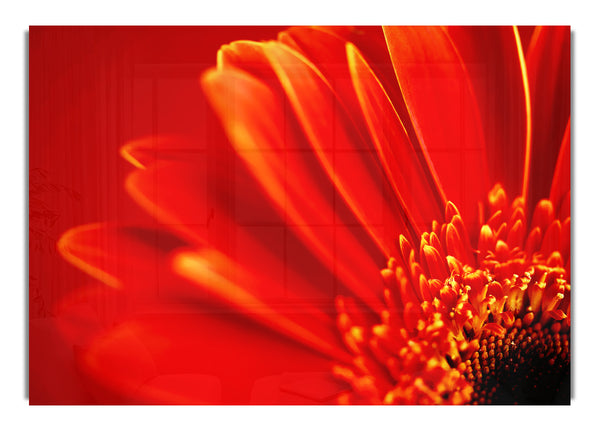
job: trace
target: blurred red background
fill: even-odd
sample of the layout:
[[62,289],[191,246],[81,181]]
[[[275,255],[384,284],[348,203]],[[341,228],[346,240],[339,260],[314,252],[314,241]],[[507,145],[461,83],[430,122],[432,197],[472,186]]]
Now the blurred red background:
[[151,135],[178,134],[207,144],[224,141],[224,136],[200,89],[198,78],[202,71],[215,65],[216,53],[221,45],[239,39],[273,39],[282,28],[274,27],[30,27],[29,38],[29,318],[29,395],[31,404],[91,402],[69,388],[54,388],[54,393],[48,393],[48,387],[63,385],[66,371],[60,369],[72,354],[59,343],[59,335],[41,323],[59,317],[62,300],[77,289],[91,282],[91,278],[62,259],[56,250],[56,242],[65,231],[74,226],[103,221],[125,223],[146,223],[151,218],[135,205],[124,190],[124,180],[131,167],[119,154],[119,148],[129,140]]

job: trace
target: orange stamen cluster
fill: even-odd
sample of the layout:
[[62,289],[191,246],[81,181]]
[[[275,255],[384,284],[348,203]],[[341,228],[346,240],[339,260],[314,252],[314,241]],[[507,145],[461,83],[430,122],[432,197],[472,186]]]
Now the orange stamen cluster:
[[[474,361],[482,355],[490,356],[485,347],[491,337],[501,345],[506,336],[515,336],[513,329],[536,328],[536,333],[551,328],[552,333],[568,334],[570,329],[570,290],[568,265],[569,259],[570,219],[556,220],[551,202],[546,200],[538,202],[527,234],[524,201],[518,197],[509,207],[503,188],[497,184],[488,196],[489,215],[486,222],[481,222],[477,249],[473,248],[461,216],[452,202],[447,204],[444,224],[433,221],[432,232],[423,233],[418,252],[402,234],[399,241],[399,258],[390,258],[386,269],[381,271],[385,286],[384,293],[386,308],[380,314],[380,324],[370,325],[351,319],[347,299],[338,298],[338,326],[348,347],[354,355],[353,366],[336,366],[333,373],[353,385],[353,391],[338,400],[344,403],[424,404],[463,404],[491,397],[481,394],[485,370],[473,370]],[[503,355],[493,357],[500,367]]]

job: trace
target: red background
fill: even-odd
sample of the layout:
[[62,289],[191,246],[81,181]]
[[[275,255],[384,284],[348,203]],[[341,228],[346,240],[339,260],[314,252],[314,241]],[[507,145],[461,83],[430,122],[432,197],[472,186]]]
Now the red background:
[[[29,212],[29,275],[30,279],[29,302],[29,363],[30,367],[29,396],[32,404],[85,402],[66,390],[52,396],[47,390],[48,382],[59,378],[61,370],[52,369],[60,364],[64,353],[44,331],[38,331],[33,323],[60,315],[59,302],[70,293],[91,281],[89,277],[63,260],[56,251],[56,242],[65,231],[74,226],[103,221],[126,223],[148,221],[149,217],[138,208],[124,191],[123,183],[132,166],[119,156],[119,148],[129,140],[157,134],[181,134],[200,142],[221,142],[224,136],[201,91],[197,78],[203,70],[215,65],[217,51],[222,44],[241,39],[273,39],[282,28],[271,27],[31,27],[29,34]],[[165,73],[163,82],[172,82],[171,86],[157,88],[152,78]]]

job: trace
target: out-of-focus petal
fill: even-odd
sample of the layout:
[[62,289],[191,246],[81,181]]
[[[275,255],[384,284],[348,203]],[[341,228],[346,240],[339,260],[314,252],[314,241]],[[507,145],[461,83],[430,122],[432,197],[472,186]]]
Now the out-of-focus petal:
[[217,55],[217,69],[222,71],[231,68],[242,70],[247,73],[258,79],[263,83],[270,85],[277,82],[277,78],[264,52],[264,43],[251,41],[236,41],[226,45],[222,46]]
[[[288,296],[302,298],[317,297],[325,299],[334,297],[333,274],[341,270],[353,278],[346,278],[350,286],[361,286],[366,299],[372,299],[379,286],[377,265],[372,256],[378,252],[366,247],[370,240],[360,233],[362,227],[354,227],[355,232],[344,225],[321,225],[313,223],[287,226],[285,213],[281,216],[269,209],[273,204],[245,169],[237,170],[234,188],[234,208],[222,206],[215,201],[207,211],[206,192],[197,186],[205,173],[193,163],[178,163],[170,162],[132,173],[127,182],[127,187],[135,201],[156,217],[160,223],[192,244],[202,244],[221,251],[254,272],[266,275],[279,274],[278,283],[257,283],[256,288],[260,290],[261,296],[278,297],[277,291],[283,291],[283,274],[286,274]],[[282,159],[277,156],[248,153],[248,157],[264,157],[275,170]],[[314,251],[314,243],[322,247],[323,253],[331,259],[324,262]],[[349,269],[354,266],[371,267],[373,272],[366,271],[358,273]],[[295,231],[301,239],[306,235],[314,242],[297,242]],[[302,183],[292,182],[300,195]],[[332,259],[335,253],[334,242],[338,245],[337,259]],[[167,200],[157,199],[161,196],[168,196]],[[227,189],[215,192],[230,193]],[[281,256],[287,256],[285,262]]]
[[[220,52],[219,69],[226,71],[235,68],[248,73],[267,86],[275,100],[281,103],[277,120],[285,131],[293,128],[294,119],[282,116],[288,111],[288,100],[281,101],[281,96],[287,95],[303,129],[307,132],[309,144],[304,137],[288,132],[284,139],[288,149],[311,145],[315,150],[316,159],[321,163],[343,200],[336,209],[344,221],[349,221],[344,212],[345,205],[349,207],[353,214],[367,229],[384,254],[389,255],[395,247],[394,236],[403,228],[395,214],[400,210],[394,197],[386,195],[386,181],[379,162],[370,150],[374,150],[367,137],[366,126],[351,83],[345,55],[344,41],[332,34],[313,28],[302,27],[292,29],[279,35],[288,45],[298,48],[297,41],[318,61],[324,53],[328,55],[326,62],[318,62],[324,69],[325,75],[320,73],[315,65],[293,50],[287,49],[280,43],[261,43],[239,42],[223,47]],[[268,140],[259,145],[263,148],[272,148],[273,140]],[[291,94],[296,84],[303,87],[296,93]],[[292,71],[293,79],[286,79],[285,73]],[[245,121],[249,118],[242,118],[234,121]],[[265,88],[256,92],[267,93]],[[360,150],[358,154],[349,150]],[[257,110],[253,105],[251,112]],[[307,97],[311,100],[299,100]],[[309,211],[312,206],[305,206]]]
[[[171,333],[168,340],[163,333],[156,332],[152,334],[148,333],[144,324],[136,321],[128,321],[108,330],[96,333],[89,343],[76,349],[76,359],[79,370],[90,393],[97,403],[148,404],[215,404],[222,401],[220,381],[216,376],[203,374],[192,370],[180,370],[182,358],[174,357],[167,364],[159,363],[160,358],[155,354],[155,350],[168,351],[174,341],[179,341],[178,337]],[[193,333],[182,326],[174,329],[179,333],[198,337]],[[176,316],[170,315],[166,324],[170,325],[181,320]]]
[[[297,295],[314,290],[314,286],[307,285],[301,274],[289,272],[288,277],[290,291],[291,311],[284,306],[281,312],[266,306],[265,299],[273,296],[269,289],[283,283],[284,277],[279,280],[269,273],[269,267],[283,271],[281,256],[275,256],[243,232],[237,240],[249,247],[254,255],[260,271],[254,266],[243,267],[214,250],[207,249],[185,261],[194,265],[175,265],[175,273],[172,268],[171,255],[175,249],[185,244],[176,237],[156,231],[133,228],[114,228],[104,225],[93,225],[77,228],[63,236],[59,248],[64,257],[75,263],[91,275],[113,287],[124,287],[123,294],[129,296],[131,300],[161,307],[167,302],[183,304],[184,308],[192,310],[225,304],[232,305],[252,318],[302,343],[308,343],[322,352],[343,359],[344,355],[337,345],[341,345],[334,332],[335,324],[331,307],[329,315]],[[199,270],[197,257],[210,255],[212,259],[202,260],[212,270],[201,277],[195,272],[186,269]],[[238,294],[234,294],[236,287]]]
[[470,80],[462,61],[446,32],[440,28],[385,27],[384,31],[397,77],[418,138],[432,161],[447,198],[460,208],[468,229],[472,232],[478,223],[477,203],[484,198],[489,186],[486,155],[480,117]]
[[29,365],[30,403],[35,405],[42,404],[89,404],[94,400],[83,385],[75,363],[74,348],[86,343],[90,334],[100,329],[98,321],[94,319],[94,311],[89,307],[78,305],[61,310],[56,317],[30,319],[29,324]]
[[[337,203],[343,205],[345,201],[337,199],[335,189],[323,171],[314,152],[301,151],[310,147],[300,130],[290,132],[294,120],[283,118],[284,103],[266,86],[242,71],[235,70],[211,71],[203,77],[203,83],[210,99],[223,121],[226,131],[238,154],[272,201],[273,205],[285,215],[287,223],[293,227],[311,250],[330,268],[337,268],[338,277],[359,297],[374,302],[376,307],[380,307],[382,302],[373,296],[380,286],[374,286],[370,279],[365,279],[368,268],[375,268],[383,263],[377,262],[377,255],[369,252],[369,245],[351,235],[338,235],[337,240],[337,255],[321,236],[316,226],[337,226],[347,231],[339,218]],[[331,142],[323,142],[330,146],[321,152],[332,151]],[[366,269],[357,273],[357,266]],[[255,105],[257,100],[261,101],[260,106]]]
[[385,170],[397,194],[401,199],[405,212],[412,220],[405,224],[410,227],[414,225],[419,227],[419,232],[407,231],[413,235],[413,242],[417,242],[421,232],[429,228],[432,220],[443,220],[444,208],[444,202],[431,171],[426,161],[421,157],[423,153],[418,143],[411,142],[395,110],[376,77],[364,59],[354,46],[349,44],[347,48],[350,68],[354,84],[365,117],[369,125],[372,137]]
[[[366,229],[385,255],[390,255],[395,249],[395,232],[405,231],[409,229],[401,217],[397,217],[398,207],[394,208],[394,196],[386,196],[380,163],[375,154],[367,151],[360,152],[360,157],[354,157],[354,163],[343,163],[349,156],[356,155],[352,150],[369,149],[363,142],[360,132],[323,75],[319,73],[313,64],[296,52],[279,43],[270,43],[265,46],[266,53],[316,154],[335,187],[358,220]],[[372,210],[378,206],[383,214],[375,221]],[[377,222],[381,223],[386,220],[384,231],[374,226]],[[326,151],[332,147],[334,151]]]
[[307,303],[300,304],[292,302],[288,305],[282,305],[279,309],[269,304],[261,294],[265,287],[277,283],[266,274],[258,274],[239,265],[226,256],[214,250],[183,251],[175,257],[174,264],[175,271],[209,292],[216,297],[220,298],[233,308],[241,311],[247,316],[264,324],[269,327],[326,355],[341,360],[347,359],[336,336],[333,332],[333,319],[314,306]]
[[[209,224],[182,222],[182,218],[197,210],[187,202],[200,202],[191,198],[201,190],[194,185],[198,182],[193,177],[204,174],[193,164],[169,163],[133,173],[128,180],[128,187],[134,199],[150,212],[154,213],[162,224],[181,234],[192,243],[206,245],[212,258],[201,258],[201,254],[189,255],[187,262],[193,265],[176,265],[176,270],[208,296],[217,298],[249,314],[253,308],[264,307],[267,300],[285,300],[297,306],[302,312],[284,325],[286,312],[270,311],[252,316],[266,324],[304,341],[310,339],[310,334],[301,330],[301,325],[319,332],[327,337],[328,346],[337,344],[331,330],[335,326],[331,316],[324,313],[333,311],[327,301],[331,301],[334,294],[333,275],[328,275],[329,268],[310,256],[310,251],[294,241],[294,237],[277,218],[271,226],[249,226],[239,225],[228,212],[215,205],[212,209],[212,218]],[[333,250],[325,228],[306,226],[314,237],[333,255]],[[198,276],[198,258],[213,269],[203,277]],[[170,205],[163,206],[154,197],[171,192]],[[311,304],[306,300],[312,297],[322,300],[323,309]],[[353,281],[357,285],[367,279],[368,275],[362,274]],[[355,246],[355,250],[368,256],[368,252],[361,247]],[[321,350],[333,350],[321,343]],[[349,240],[339,235],[340,242]],[[365,287],[374,289],[372,282]],[[268,201],[258,205],[270,205]],[[281,256],[289,256],[285,261]],[[232,288],[239,293],[234,295]]]
[[550,199],[552,202],[558,218],[562,220],[571,215],[570,195],[571,185],[571,147],[570,143],[571,133],[571,123],[569,119],[566,129],[565,129],[558,157],[554,171],[554,175],[550,192]]
[[530,45],[533,37],[535,33],[537,27],[535,26],[518,26],[518,29],[524,50],[527,52]]
[[552,182],[552,171],[549,167],[555,166],[565,131],[566,126],[569,121],[571,112],[571,72],[570,27],[566,26],[559,27],[539,27],[534,33],[526,56],[531,92],[533,125],[531,163],[531,171],[529,187],[531,197],[530,202],[534,203],[541,199],[548,198],[547,194]]
[[[333,279],[318,260],[307,258],[308,253],[286,232],[281,220],[275,218],[271,226],[240,226],[229,212],[215,204],[211,208],[210,217],[206,220],[207,190],[201,179],[207,174],[195,163],[171,162],[167,163],[156,163],[152,167],[132,173],[127,182],[127,187],[134,199],[164,226],[179,234],[193,244],[202,244],[210,247],[212,259],[202,261],[213,266],[213,270],[202,277],[190,269],[199,269],[194,265],[178,265],[176,270],[206,296],[217,298],[270,326],[302,342],[310,342],[313,346],[327,353],[334,351],[337,340],[332,336],[334,324],[332,317],[324,312],[333,310],[323,302],[323,310],[307,302],[310,297],[332,300],[334,293]],[[290,301],[303,312],[289,320],[286,311],[280,312],[270,309],[265,312],[252,315],[251,310],[257,307],[266,307],[266,300]],[[332,241],[321,233],[319,228],[312,227],[313,236],[324,244]],[[260,206],[270,206],[270,201],[252,202]],[[316,343],[315,339],[324,334],[328,340]],[[247,185],[239,196],[243,198],[249,189]],[[311,328],[320,332],[319,336],[310,333]],[[287,255],[290,260],[283,260],[282,255]],[[188,262],[197,262],[196,256]],[[237,289],[238,294],[234,295],[232,289]],[[318,275],[315,280],[312,273]]]
[[[283,86],[289,95],[292,86],[302,87],[291,100],[296,112],[305,108],[311,108],[317,112],[299,112],[299,119],[304,128],[316,132],[308,136],[322,164],[348,205],[363,225],[367,226],[373,238],[388,256],[395,246],[393,239],[385,242],[385,238],[394,238],[401,228],[395,215],[400,211],[393,196],[384,196],[385,178],[379,162],[368,150],[375,151],[368,137],[366,126],[352,83],[348,69],[345,48],[345,40],[338,35],[322,29],[307,27],[296,27],[279,34],[279,40],[296,51],[286,50],[278,44],[239,42],[223,47],[220,52],[220,69],[235,67],[243,70],[260,79],[276,92],[281,86],[272,84],[274,73],[273,67],[270,73],[264,69],[271,66],[265,51],[271,52],[270,59],[280,65],[274,68],[280,75],[292,70],[294,75],[290,81],[292,85]],[[380,51],[387,56],[387,50],[381,29],[369,28],[369,34],[379,31]],[[331,118],[331,122],[324,124],[320,123],[324,117]],[[321,103],[314,101],[319,97],[324,98]],[[300,71],[306,72],[303,79],[299,75]],[[300,98],[313,99],[308,103]],[[323,151],[332,148],[338,152]],[[349,151],[358,149],[359,153],[353,153]],[[317,125],[310,121],[317,119]],[[297,51],[307,56],[298,55]],[[283,55],[286,59],[278,59]]]
[[78,366],[85,379],[90,372],[96,378],[87,384],[91,395],[101,403],[122,403],[133,402],[132,396],[140,385],[157,374],[156,365],[146,346],[139,341],[131,328],[120,325],[108,332],[108,334],[100,332],[86,346],[82,346],[76,350],[76,358]]
[[268,376],[256,381],[253,387],[250,402],[256,404],[300,405],[336,404],[339,394],[350,391],[350,386],[345,382],[336,378],[329,372],[302,372],[300,373],[285,373]]
[[347,113],[352,124],[348,127],[355,128],[353,138],[346,143],[349,149],[362,149],[371,148],[368,141],[368,133],[350,76],[345,50],[345,40],[336,35],[319,28],[307,27],[294,27],[279,34],[279,40],[301,55],[294,58],[297,67],[301,67],[303,60],[316,70],[314,78],[316,81],[322,77],[335,95],[340,106],[339,111]]
[[[339,52],[334,55],[346,58],[346,43],[350,43],[357,47],[380,81],[398,113],[402,121],[406,125],[409,136],[414,137],[414,132],[410,123],[410,116],[407,110],[395,73],[390,57],[389,52],[383,30],[381,26],[327,26],[316,29],[339,39]],[[297,27],[283,33],[291,36],[301,50],[307,53],[307,57],[312,60],[317,54],[311,46],[314,37],[318,38],[317,47],[321,41],[317,33],[304,32],[304,27]],[[314,60],[321,67],[322,63],[328,64],[327,53],[323,52],[319,58],[321,61]],[[333,48],[328,42],[327,47]]]
[[173,136],[152,136],[128,142],[120,150],[121,156],[137,168],[144,169],[149,165],[159,160],[187,160],[190,154],[194,154],[202,151],[196,142],[183,137]]
[[523,82],[514,32],[511,27],[474,27],[452,26],[446,29],[460,54],[470,78],[477,101],[486,142],[490,179],[492,183],[502,183],[509,196],[515,197],[521,195],[522,183],[522,170],[524,165],[526,138],[526,108],[524,96]]
[[[76,227],[65,233],[58,243],[57,248],[64,258],[93,277],[113,288],[121,289],[127,284],[128,293],[138,295],[154,295],[159,283],[170,287],[162,293],[176,296],[177,288],[186,283],[183,279],[173,276],[169,270],[167,261],[170,253],[177,248],[187,244],[180,239],[164,230],[133,226],[129,227],[104,224],[94,224]],[[131,289],[136,288],[135,292]]]
[[[155,404],[248,404],[253,386],[261,379],[274,373],[292,373],[323,370],[330,367],[329,360],[284,338],[247,322],[245,318],[229,311],[218,312],[214,310],[207,313],[167,313],[139,315],[99,334],[77,352],[77,365],[86,378],[91,393],[99,403]],[[315,388],[310,380],[304,379],[308,388]],[[303,385],[302,379],[298,384]]]

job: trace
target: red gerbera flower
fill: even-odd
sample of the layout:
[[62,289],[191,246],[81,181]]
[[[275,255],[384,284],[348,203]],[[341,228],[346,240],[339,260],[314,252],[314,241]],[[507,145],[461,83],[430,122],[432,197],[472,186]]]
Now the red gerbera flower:
[[[84,330],[67,320],[62,332],[77,343],[74,359],[95,402],[249,403],[514,403],[568,403],[570,315],[570,43],[569,28],[359,28],[294,28],[280,34],[278,41],[232,43],[219,50],[217,67],[202,74],[201,84],[229,138],[235,157],[222,147],[207,155],[196,143],[168,137],[142,139],[123,146],[122,155],[136,167],[125,184],[130,196],[156,219],[159,226],[113,226],[102,224],[74,228],[63,236],[58,247],[65,258],[114,289],[142,295],[159,288],[158,313],[125,312],[115,324],[99,323]],[[164,304],[177,301],[177,313]]]

